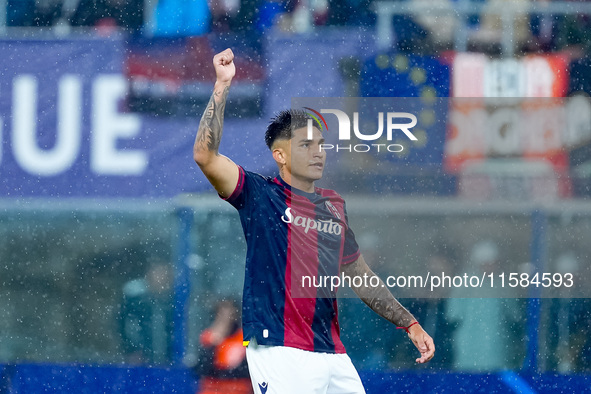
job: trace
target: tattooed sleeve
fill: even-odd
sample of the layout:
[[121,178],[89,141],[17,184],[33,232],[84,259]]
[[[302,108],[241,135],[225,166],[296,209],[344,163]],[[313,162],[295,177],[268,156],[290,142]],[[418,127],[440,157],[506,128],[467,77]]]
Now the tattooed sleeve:
[[[380,279],[377,287],[366,286],[357,287],[353,287],[353,289],[360,299],[379,315],[397,326],[409,326],[415,319],[412,314],[399,303]],[[371,277],[376,275],[366,264],[358,260],[350,264],[343,266],[343,271],[347,276],[354,277],[358,276],[361,277],[365,275]]]
[[227,86],[222,89],[216,89],[212,95],[200,122],[196,138],[196,148],[209,151],[218,154],[218,151],[222,134],[226,101],[229,90],[229,86]]

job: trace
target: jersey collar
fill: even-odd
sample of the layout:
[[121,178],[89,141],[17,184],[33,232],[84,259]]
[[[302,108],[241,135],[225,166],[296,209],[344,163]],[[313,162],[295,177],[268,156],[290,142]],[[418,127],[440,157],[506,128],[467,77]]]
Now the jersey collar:
[[285,181],[279,174],[275,179],[277,184],[278,183],[280,184],[284,187],[289,190],[293,193],[307,198],[310,199],[318,198],[320,194],[319,192],[319,188],[315,187],[315,192],[313,193],[306,192],[297,188],[293,187],[285,182]]

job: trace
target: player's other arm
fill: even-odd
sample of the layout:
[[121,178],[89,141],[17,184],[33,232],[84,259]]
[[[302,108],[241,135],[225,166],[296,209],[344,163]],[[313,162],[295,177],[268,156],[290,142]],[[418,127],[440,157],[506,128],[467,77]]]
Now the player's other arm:
[[193,158],[218,193],[224,197],[229,197],[237,185],[239,177],[239,171],[237,165],[227,157],[219,154],[219,147],[223,130],[224,112],[231,81],[235,74],[234,56],[230,48],[214,56],[213,61],[216,77],[213,93],[201,119],[193,148]]
[[[359,298],[375,312],[382,317],[399,327],[407,327],[413,324],[408,330],[409,337],[420,352],[422,356],[415,361],[419,363],[424,363],[430,360],[434,356],[435,347],[432,339],[423,329],[418,323],[414,324],[416,320],[410,312],[400,304],[396,298],[391,293],[379,277],[379,285],[375,287],[368,286],[352,287]],[[352,263],[343,265],[343,273],[347,276],[352,277],[370,277],[377,276],[369,267],[361,254],[358,259]],[[368,283],[372,281],[362,281]],[[360,281],[351,281],[353,283]]]

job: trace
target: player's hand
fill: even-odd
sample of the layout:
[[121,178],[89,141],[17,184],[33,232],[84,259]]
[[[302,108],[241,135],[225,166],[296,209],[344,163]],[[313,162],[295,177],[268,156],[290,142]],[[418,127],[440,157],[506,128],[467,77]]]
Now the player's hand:
[[233,51],[229,48],[215,55],[213,59],[213,62],[216,74],[217,81],[226,84],[230,83],[235,74],[235,65],[233,61],[234,57]]
[[435,349],[434,343],[432,338],[427,334],[419,324],[416,324],[409,328],[409,337],[417,348],[421,354],[421,357],[416,359],[416,363],[425,363],[432,359],[434,355]]

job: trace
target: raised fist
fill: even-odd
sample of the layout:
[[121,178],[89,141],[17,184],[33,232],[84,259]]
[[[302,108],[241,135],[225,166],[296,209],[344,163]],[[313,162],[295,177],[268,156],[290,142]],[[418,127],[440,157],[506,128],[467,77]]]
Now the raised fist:
[[229,48],[215,55],[213,59],[213,62],[216,74],[217,81],[224,83],[230,83],[235,74],[235,65],[233,61],[234,57],[233,51]]

